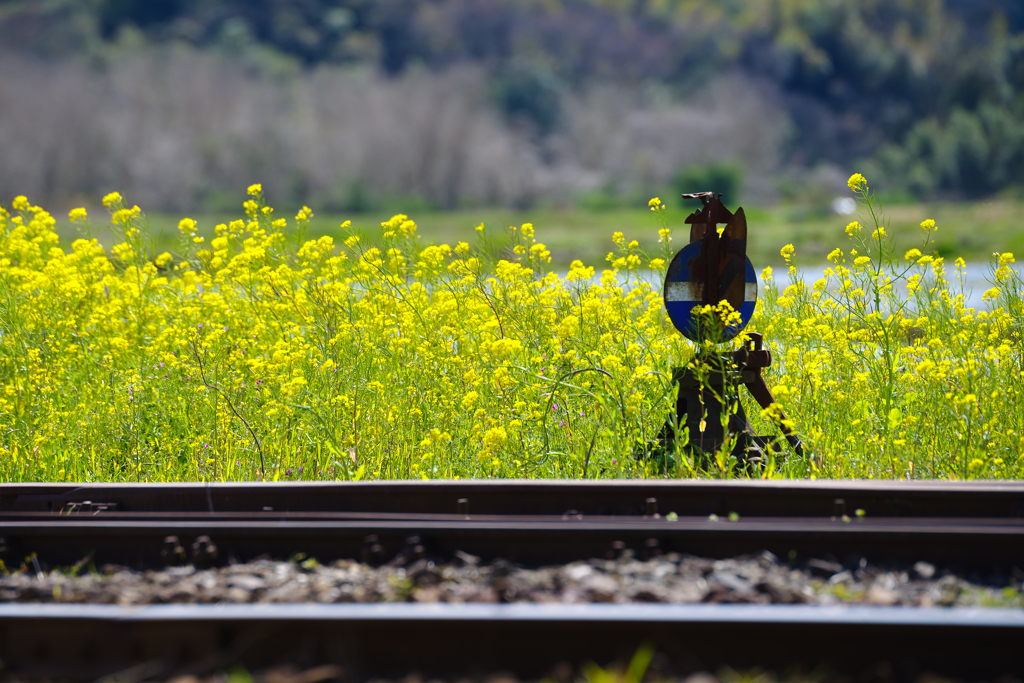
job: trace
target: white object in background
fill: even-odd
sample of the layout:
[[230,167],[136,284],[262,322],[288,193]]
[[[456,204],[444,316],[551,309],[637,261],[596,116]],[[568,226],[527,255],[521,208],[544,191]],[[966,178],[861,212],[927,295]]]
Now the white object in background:
[[849,215],[855,212],[856,208],[856,200],[850,197],[837,197],[831,202],[831,207],[834,212],[840,215]]

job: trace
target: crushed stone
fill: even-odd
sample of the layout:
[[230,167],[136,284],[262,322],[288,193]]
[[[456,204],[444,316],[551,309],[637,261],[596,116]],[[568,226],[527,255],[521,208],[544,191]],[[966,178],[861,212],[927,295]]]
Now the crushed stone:
[[547,603],[648,603],[849,604],[923,606],[1024,607],[1023,574],[1007,576],[961,576],[923,561],[904,568],[877,567],[864,562],[847,567],[831,559],[812,559],[794,565],[766,552],[720,560],[670,553],[642,560],[626,550],[617,559],[592,559],[561,565],[524,568],[499,559],[488,563],[461,551],[446,561],[420,557],[412,560],[401,556],[379,567],[349,559],[322,564],[313,559],[286,561],[263,559],[208,568],[186,565],[139,571],[109,564],[88,572],[81,567],[44,573],[30,565],[0,577],[0,602],[47,602],[134,605],[174,603],[418,602],[475,603],[524,602]]

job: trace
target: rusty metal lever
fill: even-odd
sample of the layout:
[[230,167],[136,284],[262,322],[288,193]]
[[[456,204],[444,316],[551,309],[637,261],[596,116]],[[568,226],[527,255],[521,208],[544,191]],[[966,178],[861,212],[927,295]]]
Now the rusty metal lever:
[[[748,333],[747,343],[733,354],[734,361],[741,370],[742,382],[761,407],[765,409],[776,402],[762,375],[762,370],[771,365],[771,352],[763,347],[763,336],[759,333]],[[777,413],[772,413],[772,420],[781,431],[796,453],[801,457],[805,454],[802,441],[785,423],[788,419],[779,407]]]

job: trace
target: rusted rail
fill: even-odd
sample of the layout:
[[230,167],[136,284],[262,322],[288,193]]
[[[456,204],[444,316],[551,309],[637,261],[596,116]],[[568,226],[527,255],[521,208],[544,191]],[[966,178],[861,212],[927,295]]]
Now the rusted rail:
[[160,563],[164,537],[177,535],[186,548],[197,536],[211,536],[219,549],[221,561],[246,560],[265,554],[284,558],[299,551],[327,560],[359,556],[368,536],[375,535],[386,553],[399,553],[409,535],[419,535],[428,551],[446,557],[457,550],[529,564],[554,563],[604,555],[615,541],[642,552],[649,548],[718,557],[768,549],[780,556],[826,554],[846,559],[857,554],[875,561],[925,560],[966,568],[1024,566],[1024,483],[971,484],[828,482],[502,482],[469,482],[390,482],[268,485],[251,484],[109,485],[78,486],[16,485],[0,486],[0,557],[9,564],[32,552],[50,565],[71,564],[88,555],[96,562],[141,567]]
[[499,514],[560,515],[572,509],[586,515],[646,515],[649,498],[654,498],[660,515],[675,512],[681,516],[729,515],[772,517],[819,517],[854,513],[861,508],[869,517],[981,517],[1024,518],[1024,483],[1019,482],[823,481],[731,481],[609,480],[593,481],[535,480],[527,481],[476,480],[470,481],[381,481],[334,483],[304,482],[273,484],[249,483],[195,484],[0,484],[0,511],[56,511],[89,500],[97,507],[111,502],[121,511],[181,512],[192,511],[301,511]]
[[252,670],[284,662],[307,667],[329,663],[341,665],[344,680],[361,681],[383,676],[399,679],[414,671],[430,677],[512,671],[525,681],[549,674],[557,663],[626,661],[641,643],[650,643],[662,657],[663,673],[680,676],[722,667],[790,670],[797,661],[822,674],[851,672],[866,680],[913,681],[928,671],[975,681],[1021,672],[1020,641],[1024,633],[1024,613],[1007,610],[718,605],[472,605],[351,604],[345,605],[166,605],[129,608],[113,606],[0,605],[0,657],[23,680],[96,680],[122,670],[121,680],[159,680],[240,665]]

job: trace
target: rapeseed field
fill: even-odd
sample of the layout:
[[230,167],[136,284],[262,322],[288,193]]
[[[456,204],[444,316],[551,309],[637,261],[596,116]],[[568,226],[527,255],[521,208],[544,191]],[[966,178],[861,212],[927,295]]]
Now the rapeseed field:
[[[107,252],[92,235],[93,224],[83,208],[70,212],[83,238],[61,246],[51,215],[22,196],[0,212],[0,469],[1,481],[124,481],[507,477],[730,477],[1006,478],[1024,475],[1024,286],[1010,253],[993,254],[986,311],[965,307],[962,260],[948,264],[931,250],[936,223],[922,222],[919,248],[898,254],[874,195],[858,173],[849,182],[860,201],[862,219],[846,226],[850,241],[833,251],[822,281],[803,282],[792,245],[782,249],[789,273],[765,271],[756,313],[747,331],[761,331],[776,360],[766,372],[774,396],[808,446],[803,457],[786,448],[758,464],[742,468],[725,452],[707,459],[677,443],[673,454],[647,457],[675,403],[672,370],[705,354],[667,323],[660,288],[667,261],[688,239],[688,225],[667,225],[660,200],[651,199],[651,210],[662,219],[659,254],[644,254],[637,242],[615,232],[606,262],[552,271],[548,251],[529,223],[507,229],[512,247],[499,251],[492,228],[480,224],[473,243],[422,246],[413,219],[395,215],[373,239],[346,226],[345,239],[303,237],[312,213],[305,207],[293,218],[278,218],[254,184],[239,219],[218,225],[208,242],[189,218],[180,220],[177,253],[155,253],[144,213],[115,192],[104,198],[118,242]],[[773,433],[771,422],[748,396],[743,402],[760,433]]]

